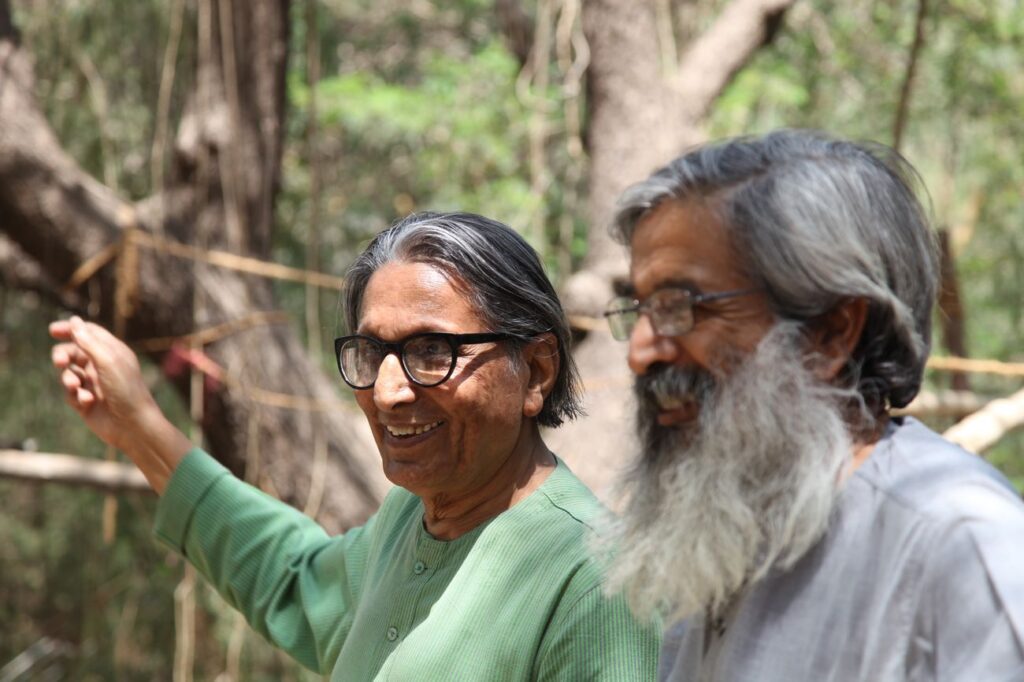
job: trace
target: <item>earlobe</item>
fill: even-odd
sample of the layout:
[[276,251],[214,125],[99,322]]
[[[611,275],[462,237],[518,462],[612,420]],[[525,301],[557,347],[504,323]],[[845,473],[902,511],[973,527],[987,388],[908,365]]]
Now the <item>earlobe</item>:
[[550,394],[556,379],[560,362],[557,338],[549,332],[539,336],[523,350],[525,360],[529,374],[524,401],[523,414],[528,418],[536,417],[543,408],[546,397]]
[[844,299],[830,311],[817,319],[809,333],[809,341],[818,358],[814,368],[816,376],[823,381],[832,381],[840,374],[859,343],[866,321],[868,310],[868,301],[863,298]]

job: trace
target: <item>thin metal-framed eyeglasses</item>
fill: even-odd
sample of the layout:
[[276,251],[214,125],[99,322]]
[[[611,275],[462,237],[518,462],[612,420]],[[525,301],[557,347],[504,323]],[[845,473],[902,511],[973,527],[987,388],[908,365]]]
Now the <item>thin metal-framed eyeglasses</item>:
[[642,302],[630,297],[622,296],[612,299],[603,314],[608,322],[613,338],[620,341],[628,341],[641,315],[647,315],[655,333],[661,336],[678,336],[688,333],[693,327],[695,322],[693,310],[696,306],[720,300],[757,293],[760,289],[748,289],[710,293],[695,293],[685,288],[667,287],[656,291]]
[[456,334],[437,332],[415,333],[396,342],[387,342],[366,335],[353,335],[336,338],[334,344],[338,369],[346,383],[354,389],[361,390],[373,387],[378,376],[381,364],[387,355],[396,354],[405,374],[412,383],[424,387],[434,387],[450,379],[456,365],[460,346],[523,338],[515,334],[495,332]]

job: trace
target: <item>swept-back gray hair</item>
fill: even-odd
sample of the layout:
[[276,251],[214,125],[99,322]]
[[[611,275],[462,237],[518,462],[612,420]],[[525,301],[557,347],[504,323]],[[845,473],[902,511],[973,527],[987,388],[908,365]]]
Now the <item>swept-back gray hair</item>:
[[[464,292],[477,314],[491,331],[507,332],[522,337],[533,337],[549,331],[556,337],[560,363],[553,388],[537,418],[538,424],[554,427],[581,414],[578,371],[569,351],[571,333],[569,324],[556,293],[544,271],[537,253],[520,235],[504,224],[479,215],[467,213],[421,213],[410,215],[376,236],[348,270],[342,298],[348,329],[356,330],[361,316],[363,295],[372,275],[385,264],[397,261],[427,263],[455,277],[454,285],[466,287]],[[521,347],[511,340],[517,359]]]
[[866,325],[843,378],[861,394],[867,408],[877,416],[889,406],[906,406],[919,390],[930,345],[931,312],[938,281],[938,263],[934,235],[915,192],[921,180],[909,163],[894,151],[881,145],[848,142],[815,131],[782,130],[759,137],[744,137],[696,148],[627,190],[620,199],[615,225],[618,236],[628,244],[640,219],[665,199],[708,198],[729,232],[731,244],[757,286],[763,287],[779,317],[809,322],[826,313],[845,299],[864,298],[869,303]]

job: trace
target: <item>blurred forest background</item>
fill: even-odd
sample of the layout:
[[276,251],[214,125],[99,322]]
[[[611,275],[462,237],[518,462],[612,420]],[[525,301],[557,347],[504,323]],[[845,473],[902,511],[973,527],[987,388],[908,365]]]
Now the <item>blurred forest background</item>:
[[[340,530],[366,519],[385,489],[372,443],[335,370],[329,341],[342,331],[334,281],[277,271],[291,280],[253,275],[251,261],[205,258],[210,250],[338,276],[371,236],[409,211],[465,209],[495,217],[519,229],[539,251],[577,321],[590,420],[551,437],[555,447],[599,491],[628,453],[629,394],[623,352],[593,320],[624,274],[622,251],[604,235],[613,199],[622,188],[701,139],[790,127],[811,127],[896,145],[922,173],[947,255],[943,311],[936,316],[936,354],[1024,363],[1024,4],[1011,0],[0,0],[0,450],[110,457],[64,404],[50,362],[46,323],[74,311],[113,327],[146,357],[146,374],[164,409],[235,472]],[[316,678],[274,652],[150,535],[155,498],[118,482],[116,496],[95,488],[0,479],[0,678],[102,680],[300,680]],[[988,401],[1019,392],[1023,372],[1004,363],[997,373],[928,372],[929,423],[941,430]],[[984,448],[986,456],[1024,488],[1024,440],[1013,432]],[[17,657],[50,671],[17,678]]]

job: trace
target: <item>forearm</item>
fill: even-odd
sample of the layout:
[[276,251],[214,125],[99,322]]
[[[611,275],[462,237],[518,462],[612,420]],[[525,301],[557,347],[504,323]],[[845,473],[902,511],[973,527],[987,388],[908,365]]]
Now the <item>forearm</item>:
[[[344,537],[331,539],[311,518],[231,476],[221,465],[200,450],[193,450],[183,459],[158,506],[155,527],[157,539],[186,557],[234,608],[240,611],[255,630],[312,670],[321,670],[325,663],[323,651],[339,649],[338,638],[344,636],[342,615],[351,608],[358,578],[362,573],[363,564],[347,562],[348,551],[365,537],[363,529],[350,530]],[[365,545],[354,553],[365,557]]]

